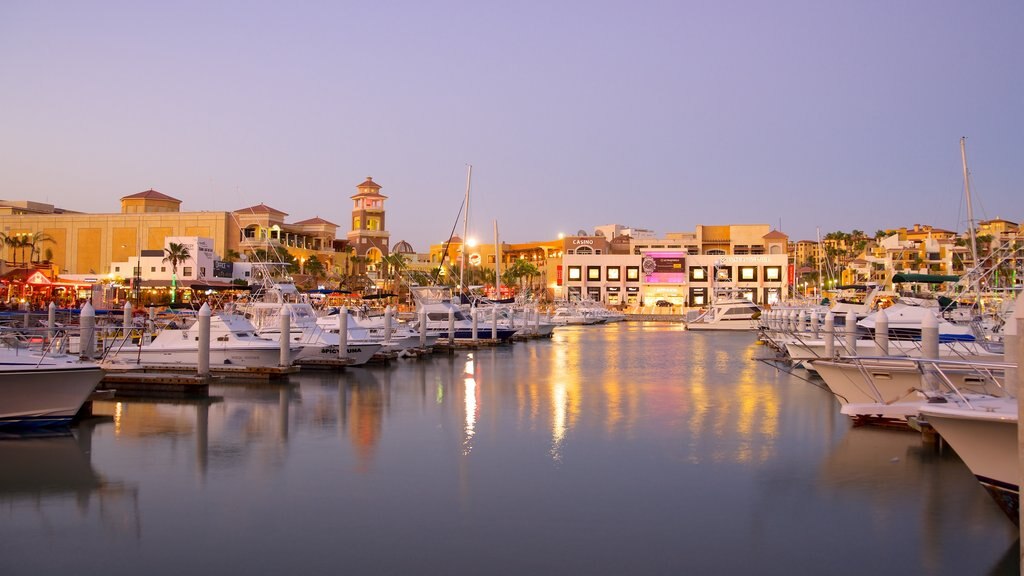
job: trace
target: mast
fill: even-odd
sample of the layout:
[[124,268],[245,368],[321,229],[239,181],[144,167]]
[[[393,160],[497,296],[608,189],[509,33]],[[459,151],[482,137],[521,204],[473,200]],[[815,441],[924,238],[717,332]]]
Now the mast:
[[470,204],[470,193],[472,169],[472,165],[467,165],[467,178],[465,196],[465,202],[464,224],[462,242],[462,256],[460,260],[459,288],[461,293],[465,287],[464,280],[464,275],[466,260],[468,257],[467,246],[468,240],[467,236],[468,232],[468,223]]
[[966,156],[966,137],[962,137],[960,142],[963,170],[964,187],[968,219],[969,235],[970,245],[974,270],[973,275],[973,286],[980,303],[980,287],[979,283],[980,269],[980,263],[978,259],[975,228],[969,182],[969,175]]
[[495,279],[496,295],[495,300],[501,300],[501,245],[499,241],[499,237],[497,220],[494,220],[495,268]]

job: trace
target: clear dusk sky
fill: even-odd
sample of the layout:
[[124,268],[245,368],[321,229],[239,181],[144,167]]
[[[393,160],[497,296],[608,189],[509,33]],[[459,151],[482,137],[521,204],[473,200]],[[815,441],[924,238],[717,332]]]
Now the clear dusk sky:
[[183,201],[182,210],[230,211],[262,202],[288,213],[290,223],[319,215],[349,230],[350,196],[368,175],[384,187],[392,243],[405,238],[420,252],[448,237],[464,195],[467,164],[473,164],[471,235],[490,242],[495,218],[506,242],[526,242],[614,223],[666,232],[693,230],[696,224],[768,223],[801,240],[835,230],[874,230],[923,223],[958,231],[967,229],[959,141],[965,135],[976,219],[1024,220],[1024,5],[1023,1],[828,1],[555,1],[114,2],[0,0],[0,198],[36,200],[86,212],[118,212],[120,197],[152,188]]

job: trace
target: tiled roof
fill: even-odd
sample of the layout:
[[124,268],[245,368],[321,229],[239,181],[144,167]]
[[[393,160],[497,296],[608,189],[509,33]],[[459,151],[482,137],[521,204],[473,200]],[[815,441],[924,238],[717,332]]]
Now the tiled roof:
[[253,206],[241,209],[234,211],[234,213],[274,213],[283,215],[287,215],[287,213],[281,211],[270,207],[262,203]]
[[766,239],[788,239],[787,235],[781,232],[776,230],[772,230],[761,238]]
[[121,200],[130,199],[143,199],[164,200],[168,200],[178,202],[182,202],[179,200],[151,189],[145,191],[122,197]]
[[333,226],[337,227],[338,225],[321,218],[317,216],[313,218],[293,223],[296,225],[322,224],[324,224]]

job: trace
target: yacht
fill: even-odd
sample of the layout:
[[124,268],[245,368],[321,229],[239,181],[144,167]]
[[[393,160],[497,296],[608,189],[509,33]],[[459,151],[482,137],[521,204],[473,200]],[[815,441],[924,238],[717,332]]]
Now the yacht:
[[[259,336],[251,322],[241,315],[220,312],[210,315],[210,365],[235,365],[249,367],[275,367],[279,365],[281,345],[279,341]],[[185,328],[164,328],[149,342],[132,343],[125,341],[110,348],[105,355],[105,362],[116,363],[196,365],[198,357],[199,325],[198,321]],[[301,346],[292,343],[289,350],[292,358],[299,352]]]
[[[471,340],[473,336],[473,321],[460,307],[453,302],[450,288],[441,286],[413,287],[412,292],[417,308],[417,320],[413,322],[414,329],[418,330],[421,316],[420,312],[426,312],[426,332],[440,340],[447,340],[449,336],[449,319],[454,317],[454,331],[453,338],[457,340]],[[490,314],[484,312],[477,320],[477,338],[483,340],[491,338],[492,327],[489,321]],[[498,325],[494,330],[499,341],[509,341],[518,330]],[[477,308],[478,314],[486,308]]]
[[761,308],[750,300],[738,294],[725,294],[714,299],[712,303],[708,309],[691,320],[686,321],[687,330],[734,330],[753,331],[758,329],[761,312]]
[[1015,524],[1019,524],[1019,491],[1020,473],[1018,439],[1018,400],[1012,396],[965,403],[941,403],[929,404],[921,409],[918,423],[926,423],[936,430],[941,436],[956,452],[987,491]]
[[0,346],[0,427],[34,427],[66,425],[70,422],[95,389],[104,376],[102,368],[95,362],[79,360],[76,356],[51,352],[57,348],[52,343],[49,348],[41,350],[18,338],[4,338],[4,344]]

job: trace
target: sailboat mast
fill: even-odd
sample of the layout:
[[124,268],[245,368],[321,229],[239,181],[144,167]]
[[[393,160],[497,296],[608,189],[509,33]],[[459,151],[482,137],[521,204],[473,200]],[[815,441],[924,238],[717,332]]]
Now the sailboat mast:
[[495,246],[494,250],[495,254],[495,281],[496,293],[495,300],[501,300],[501,262],[501,245],[499,241],[499,236],[497,220],[494,220],[494,240]]
[[464,224],[462,242],[462,257],[460,260],[460,273],[459,275],[460,291],[464,290],[465,286],[464,281],[464,276],[466,261],[468,257],[467,247],[468,241],[468,222],[470,206],[470,193],[472,169],[472,165],[467,165],[467,178],[465,196],[465,202]]
[[980,273],[980,263],[978,260],[976,237],[969,181],[969,176],[967,164],[965,143],[967,138],[962,137],[960,142],[963,170],[964,187],[965,193],[968,221],[970,246],[975,272],[974,277],[975,291],[980,292],[978,285],[978,276]]

